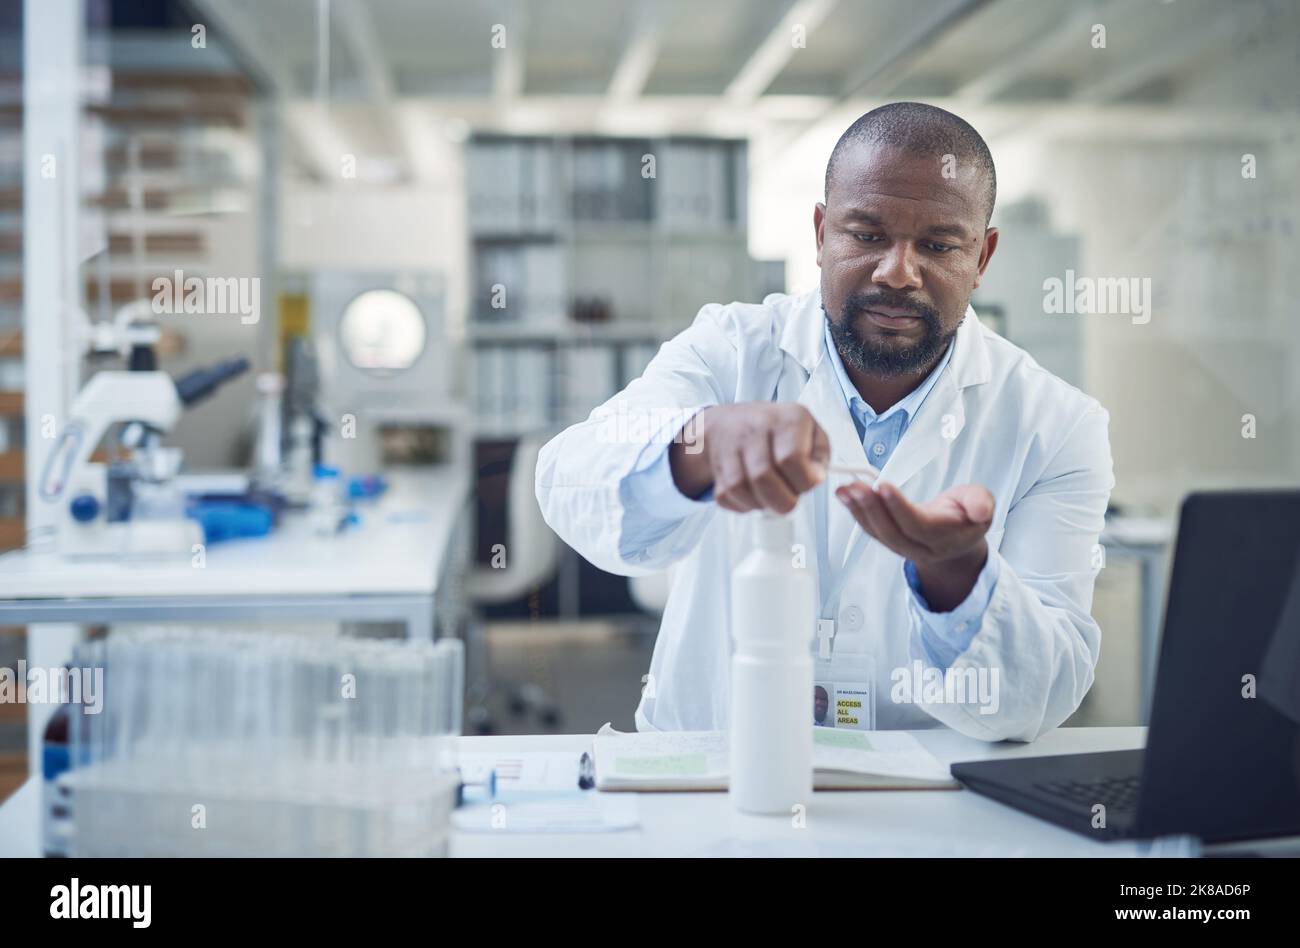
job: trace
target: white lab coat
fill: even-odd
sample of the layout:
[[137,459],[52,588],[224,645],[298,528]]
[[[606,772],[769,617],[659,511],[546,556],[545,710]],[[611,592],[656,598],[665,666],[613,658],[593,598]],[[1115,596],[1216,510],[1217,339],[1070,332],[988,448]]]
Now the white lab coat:
[[[933,667],[920,643],[920,616],[911,605],[901,557],[870,539],[842,593],[834,649],[874,656],[878,729],[924,728],[940,722],[976,739],[1029,741],[1061,723],[1076,709],[1093,682],[1101,632],[1089,612],[1100,549],[1097,545],[1113,480],[1106,411],[1094,400],[1041,368],[1028,354],[981,325],[969,309],[951,359],[883,469],[883,476],[916,503],[961,483],[983,484],[997,500],[988,539],[991,557],[1001,557],[1000,576],[976,635],[951,668],[997,669],[1000,687],[997,713],[982,713],[978,704],[891,700],[899,674],[916,660]],[[806,406],[829,435],[836,461],[861,464],[865,457],[833,366],[825,356],[820,296],[817,292],[796,296],[774,294],[759,304],[708,305],[689,328],[664,345],[642,375],[588,418],[557,435],[540,453],[536,490],[544,518],[568,544],[601,569],[630,576],[677,567],[635,721],[640,730],[721,729],[727,727],[731,641],[729,625],[730,570],[745,551],[745,518],[708,505],[651,548],[619,555],[624,512],[618,487],[671,414],[734,401],[796,400]],[[830,561],[838,568],[860,528],[831,492],[828,525]],[[814,494],[804,494],[795,513],[797,542],[815,544]],[[816,570],[817,556],[808,545],[807,565]]]

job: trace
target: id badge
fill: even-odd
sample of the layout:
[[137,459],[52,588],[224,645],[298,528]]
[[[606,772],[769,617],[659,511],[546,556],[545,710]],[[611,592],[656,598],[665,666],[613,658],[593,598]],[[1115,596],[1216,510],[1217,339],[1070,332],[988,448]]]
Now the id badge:
[[813,722],[815,726],[859,730],[875,730],[875,659],[869,654],[835,653],[830,660],[814,659]]

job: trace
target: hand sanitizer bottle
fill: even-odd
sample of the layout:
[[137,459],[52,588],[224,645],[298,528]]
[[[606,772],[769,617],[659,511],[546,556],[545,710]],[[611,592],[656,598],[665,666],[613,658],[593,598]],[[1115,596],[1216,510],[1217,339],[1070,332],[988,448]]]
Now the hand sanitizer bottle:
[[809,570],[795,567],[793,517],[763,513],[754,518],[755,546],[734,569],[731,582],[731,628],[734,641],[731,678],[730,731],[730,795],[735,809],[751,813],[790,815],[794,806],[810,804],[812,789],[812,703],[813,677],[811,643],[816,607],[814,580]]

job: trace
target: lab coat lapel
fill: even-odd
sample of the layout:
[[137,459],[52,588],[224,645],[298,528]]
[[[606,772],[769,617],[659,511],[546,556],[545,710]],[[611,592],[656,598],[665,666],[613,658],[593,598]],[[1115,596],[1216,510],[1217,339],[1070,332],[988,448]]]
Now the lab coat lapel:
[[946,452],[964,427],[965,419],[963,401],[951,371],[945,371],[908,425],[896,448],[881,472],[883,479],[901,488],[914,475],[928,465],[942,452]]
[[954,343],[955,349],[951,360],[918,410],[882,471],[882,479],[900,487],[949,449],[962,432],[966,418],[963,391],[968,386],[987,382],[990,372],[989,358],[982,328],[973,310],[969,308]]
[[833,462],[861,466],[865,461],[865,455],[842,390],[830,360],[824,356],[819,362],[797,400],[806,407],[826,433],[831,443]]
[[[826,433],[831,443],[832,463],[862,466],[866,458],[841,387],[830,360],[824,356],[817,364],[797,401],[806,407]],[[825,498],[827,505],[827,540],[814,540],[827,543],[828,561],[838,570],[846,557],[857,525],[847,508],[833,496],[834,487],[848,479],[840,475],[828,474]],[[815,511],[812,506],[821,502],[820,492],[814,492],[808,496],[807,506],[815,522]],[[811,535],[816,537],[815,528]]]

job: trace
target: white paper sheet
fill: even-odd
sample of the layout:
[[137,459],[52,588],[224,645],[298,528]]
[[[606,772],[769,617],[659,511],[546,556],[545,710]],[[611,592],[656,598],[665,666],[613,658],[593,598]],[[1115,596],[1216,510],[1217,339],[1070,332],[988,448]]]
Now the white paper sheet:
[[[725,787],[729,769],[728,733],[721,731],[620,733],[603,727],[595,739],[594,749],[598,783],[601,787],[637,786],[660,789]],[[929,782],[945,786],[954,785],[948,769],[921,746],[911,734],[899,731],[860,731],[813,728],[813,762],[816,773],[840,772]]]
[[519,793],[497,799],[464,806],[453,812],[452,827],[465,832],[546,833],[609,832],[635,828],[639,821],[636,795],[630,794],[604,794],[594,790],[581,791],[575,790],[563,793]]

